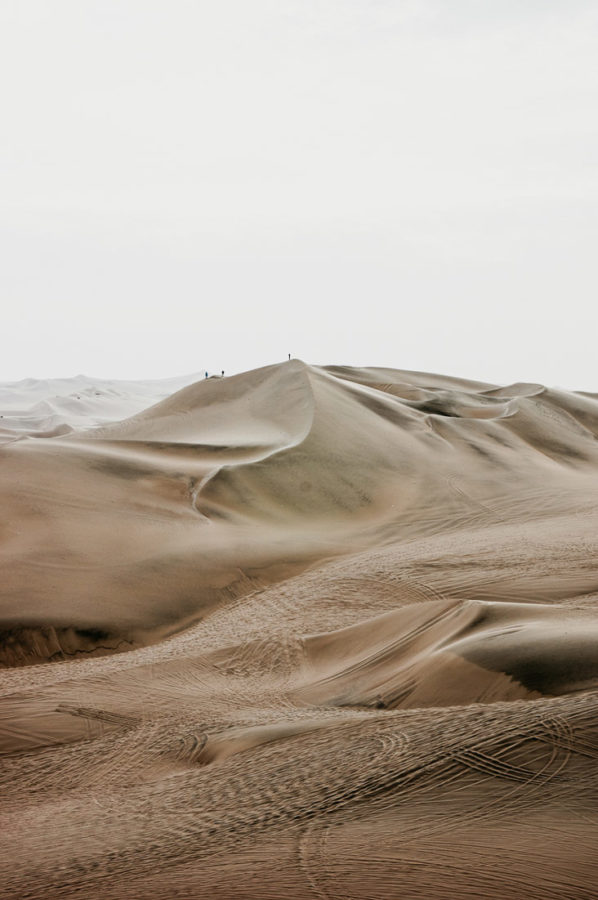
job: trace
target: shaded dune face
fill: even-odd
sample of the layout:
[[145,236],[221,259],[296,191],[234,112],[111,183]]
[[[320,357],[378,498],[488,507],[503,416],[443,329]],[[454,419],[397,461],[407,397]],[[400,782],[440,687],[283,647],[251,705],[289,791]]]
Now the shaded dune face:
[[297,697],[312,702],[326,702],[341,706],[360,705],[382,708],[444,706],[550,695],[559,695],[598,687],[598,620],[585,610],[563,610],[545,605],[467,601],[432,602],[404,608],[338,631],[305,639],[307,683],[297,691]]
[[[202,379],[166,396],[154,386],[97,386],[90,379],[76,381],[82,399],[46,400],[42,383],[20,384],[0,433],[0,493],[4,514],[0,526],[0,894],[15,900],[202,897],[247,900],[390,900],[397,897],[592,900],[596,897],[598,820],[598,476],[598,396],[521,383],[504,387],[428,374],[376,368],[311,367],[295,361],[224,379]],[[117,413],[143,396],[159,400],[126,418]],[[19,402],[26,393],[38,403],[37,418]]]

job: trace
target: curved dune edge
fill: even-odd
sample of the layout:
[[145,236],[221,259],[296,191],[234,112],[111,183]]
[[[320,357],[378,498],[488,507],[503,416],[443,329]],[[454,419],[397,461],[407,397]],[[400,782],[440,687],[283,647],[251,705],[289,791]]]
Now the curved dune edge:
[[386,708],[419,708],[431,706],[447,706],[553,696],[598,688],[598,620],[588,616],[586,610],[565,609],[541,604],[482,602],[468,600],[431,602],[407,607],[339,631],[305,639],[306,671],[296,697],[312,702],[343,706],[358,705]]
[[0,667],[7,667],[34,665],[43,662],[64,661],[84,655],[100,656],[116,652],[123,652],[135,647],[134,641],[118,634],[112,634],[92,628],[41,626],[32,627],[17,627],[6,629],[0,633]]

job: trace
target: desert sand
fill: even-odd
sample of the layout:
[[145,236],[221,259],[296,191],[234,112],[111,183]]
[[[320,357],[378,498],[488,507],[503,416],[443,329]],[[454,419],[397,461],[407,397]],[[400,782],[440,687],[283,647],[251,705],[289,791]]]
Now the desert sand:
[[506,387],[429,374],[377,368],[313,367],[295,360],[228,378],[193,378],[151,383],[102,382],[88,378],[0,386],[0,563],[0,896],[10,898],[285,900],[465,899],[591,900],[598,889],[598,395],[520,383]]

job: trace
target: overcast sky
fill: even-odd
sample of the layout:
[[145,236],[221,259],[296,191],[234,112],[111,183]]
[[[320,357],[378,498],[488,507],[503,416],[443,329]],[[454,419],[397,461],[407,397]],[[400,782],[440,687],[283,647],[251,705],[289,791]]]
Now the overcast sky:
[[0,280],[3,325],[0,380],[85,374],[109,377],[162,377],[207,369],[232,373],[296,356],[315,364],[380,365],[453,374],[500,382],[531,380],[598,392],[598,42],[598,5],[592,0],[77,0],[3,0],[0,4]]

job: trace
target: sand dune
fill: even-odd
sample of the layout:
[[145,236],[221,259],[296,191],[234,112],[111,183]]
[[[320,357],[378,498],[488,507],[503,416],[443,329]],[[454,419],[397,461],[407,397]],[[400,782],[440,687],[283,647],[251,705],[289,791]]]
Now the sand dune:
[[598,624],[598,397],[525,383],[501,386],[391,369],[316,368],[294,361],[228,378],[143,385],[73,381],[2,386],[0,598],[0,738],[2,799],[3,888],[9,898],[97,897],[335,898],[592,898],[596,896]]
[[123,419],[170,395],[175,391],[196,380],[199,376],[187,376],[164,379],[160,381],[126,381],[98,379],[80,375],[72,378],[44,379],[29,378],[18,382],[0,383],[0,439],[10,439],[19,435],[52,436],[58,433],[67,433],[74,428],[103,424]]

